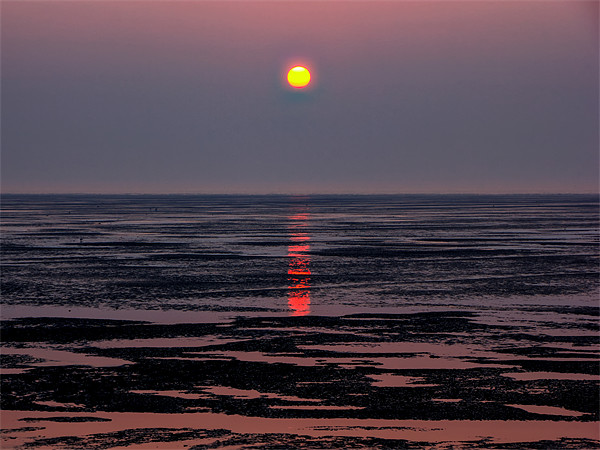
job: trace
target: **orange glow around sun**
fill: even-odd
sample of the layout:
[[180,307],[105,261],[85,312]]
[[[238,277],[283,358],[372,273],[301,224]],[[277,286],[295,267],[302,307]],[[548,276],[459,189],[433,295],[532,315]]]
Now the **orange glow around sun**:
[[303,88],[307,86],[310,82],[311,78],[311,74],[307,68],[303,66],[298,65],[293,67],[288,71],[287,78],[288,82],[292,87],[299,88]]

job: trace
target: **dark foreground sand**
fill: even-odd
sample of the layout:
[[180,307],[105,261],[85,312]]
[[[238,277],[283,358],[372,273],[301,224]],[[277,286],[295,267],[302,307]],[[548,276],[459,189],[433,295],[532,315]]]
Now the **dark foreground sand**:
[[509,324],[484,322],[477,313],[449,311],[408,314],[359,314],[340,317],[296,317],[242,318],[226,323],[170,324],[84,319],[32,318],[2,322],[2,448],[292,448],[599,448],[599,342],[597,326],[598,307],[556,307],[555,315],[573,318],[569,329],[550,321],[541,323],[534,333]]

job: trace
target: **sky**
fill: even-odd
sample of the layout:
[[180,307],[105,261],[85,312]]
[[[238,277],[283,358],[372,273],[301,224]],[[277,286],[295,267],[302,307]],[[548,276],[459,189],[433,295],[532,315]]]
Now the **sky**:
[[[4,193],[493,193],[598,192],[599,150],[599,119],[598,2],[562,1],[265,1],[5,1],[1,2],[1,186]],[[298,63],[306,65],[313,77],[308,89],[293,89],[285,84],[287,69]]]

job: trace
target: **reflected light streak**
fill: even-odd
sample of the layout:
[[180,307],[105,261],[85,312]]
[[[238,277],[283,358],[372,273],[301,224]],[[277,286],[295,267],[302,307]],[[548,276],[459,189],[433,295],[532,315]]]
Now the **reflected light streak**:
[[304,233],[293,233],[295,234],[291,236],[291,240],[294,242],[302,242],[310,240],[310,237]]
[[[309,219],[309,214],[307,213],[301,213],[299,214],[295,214],[290,216],[289,219],[297,222],[290,225],[293,227],[303,227],[307,226],[305,222]],[[302,222],[303,223],[298,223],[298,222]]]
[[300,257],[305,256],[304,252],[308,252],[310,248],[311,247],[307,244],[308,245],[290,245],[288,248],[288,256]]
[[290,237],[291,242],[288,248],[289,265],[288,266],[288,303],[290,310],[290,315],[295,316],[302,316],[310,313],[310,258],[308,253],[310,250],[309,237],[307,233],[296,230],[306,227],[306,222],[309,217],[308,213],[290,215],[289,218],[292,222],[289,227],[293,230]]

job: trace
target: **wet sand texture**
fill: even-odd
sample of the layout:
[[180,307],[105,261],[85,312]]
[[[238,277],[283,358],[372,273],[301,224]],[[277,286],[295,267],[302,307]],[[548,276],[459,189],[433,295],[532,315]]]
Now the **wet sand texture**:
[[206,442],[198,448],[217,448],[222,445],[297,446],[308,448],[329,448],[335,446],[396,448],[468,441],[473,448],[544,448],[548,446],[586,448],[600,444],[598,433],[599,408],[598,337],[587,335],[550,336],[525,334],[517,327],[477,323],[475,313],[442,312],[410,314],[360,314],[341,317],[296,317],[240,318],[228,324],[183,324],[161,325],[148,323],[58,319],[24,319],[3,322],[3,343],[10,353],[3,355],[3,366],[16,371],[2,376],[3,445],[108,447],[103,446],[165,442]]

